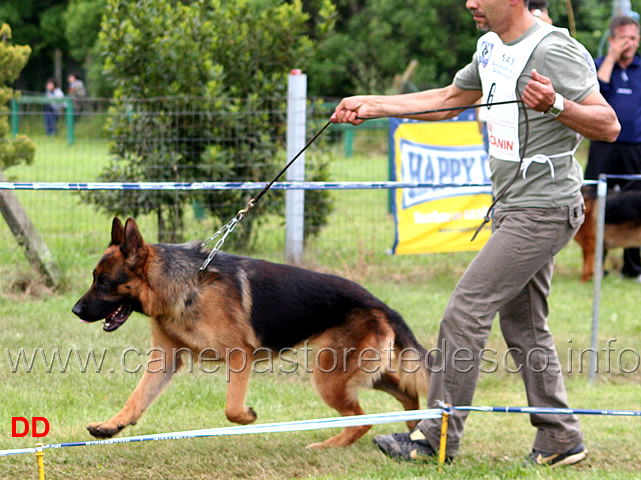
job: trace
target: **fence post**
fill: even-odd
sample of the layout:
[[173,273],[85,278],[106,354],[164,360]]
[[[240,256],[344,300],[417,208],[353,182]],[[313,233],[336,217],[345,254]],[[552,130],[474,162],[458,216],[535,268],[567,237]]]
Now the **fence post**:
[[65,115],[67,131],[67,137],[68,145],[72,146],[74,142],[75,115],[72,98],[65,97]]
[[[287,160],[291,159],[301,151],[305,145],[306,123],[306,100],[307,76],[297,69],[291,71],[288,77],[287,122]],[[304,232],[304,190],[286,190],[286,262],[292,264],[297,264],[301,263],[303,251]],[[291,166],[287,171],[286,176],[287,181],[305,181],[305,158],[303,153]]]
[[39,443],[35,445],[36,451],[35,456],[36,454],[38,468],[39,480],[45,480],[44,462],[43,455],[44,457],[43,446],[45,446],[41,443]]
[[590,383],[595,383],[598,370],[598,337],[601,283],[603,275],[604,228],[605,226],[605,213],[607,189],[607,175],[600,173],[597,186],[597,212],[595,253],[593,283],[593,303],[592,320],[591,349],[589,379]]

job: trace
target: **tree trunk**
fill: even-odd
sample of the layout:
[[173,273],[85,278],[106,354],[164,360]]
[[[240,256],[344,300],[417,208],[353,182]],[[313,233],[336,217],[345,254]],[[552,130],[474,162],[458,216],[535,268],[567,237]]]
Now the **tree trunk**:
[[[0,190],[0,212],[6,221],[17,241],[25,250],[25,256],[37,272],[44,274],[46,285],[54,287],[60,283],[60,274],[58,266],[44,241],[40,236],[14,192],[10,190]],[[0,182],[6,182],[6,179],[0,170]]]

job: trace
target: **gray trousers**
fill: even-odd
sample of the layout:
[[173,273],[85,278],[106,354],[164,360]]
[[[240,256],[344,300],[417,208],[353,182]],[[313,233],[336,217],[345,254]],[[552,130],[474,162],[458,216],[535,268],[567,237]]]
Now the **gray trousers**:
[[[494,217],[494,232],[459,281],[444,313],[441,323],[429,394],[428,405],[433,408],[440,400],[454,406],[471,406],[480,368],[484,367],[482,356],[495,315],[499,313],[501,330],[513,359],[523,378],[529,406],[567,408],[566,392],[557,353],[551,333],[547,325],[548,303],[555,255],[571,240],[584,219],[582,198],[573,205],[559,208],[509,208],[496,209]],[[531,422],[537,429],[533,448],[552,453],[562,453],[582,443],[582,435],[577,417],[573,415],[536,415],[531,415]],[[454,456],[458,450],[468,412],[456,412],[450,416],[447,443],[447,455]],[[441,420],[423,420],[419,426],[432,446],[439,450]],[[492,357],[486,352],[485,359]]]

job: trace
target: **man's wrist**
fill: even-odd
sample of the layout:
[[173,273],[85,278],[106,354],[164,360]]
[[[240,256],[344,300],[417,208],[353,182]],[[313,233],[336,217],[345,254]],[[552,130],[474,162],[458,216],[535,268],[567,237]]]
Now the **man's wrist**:
[[555,93],[555,101],[548,109],[545,113],[546,114],[554,118],[558,118],[561,113],[563,112],[564,108],[564,98],[560,93]]

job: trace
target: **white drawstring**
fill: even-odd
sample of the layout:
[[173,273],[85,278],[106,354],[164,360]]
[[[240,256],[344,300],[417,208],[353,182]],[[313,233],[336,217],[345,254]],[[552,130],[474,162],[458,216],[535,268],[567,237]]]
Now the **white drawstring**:
[[565,152],[547,156],[543,154],[535,154],[534,156],[523,159],[520,169],[521,172],[523,172],[523,179],[526,179],[527,170],[532,163],[548,164],[550,168],[551,175],[554,180],[555,176],[554,166],[551,159],[574,155],[576,152],[583,138],[581,135],[577,134],[577,141],[575,146],[572,150]]
[[553,164],[550,157],[546,156],[542,154],[536,154],[536,155],[524,159],[520,169],[523,174],[523,179],[526,179],[526,174],[529,167],[532,163],[548,164],[550,168],[551,175],[554,180],[555,176],[555,173]]

